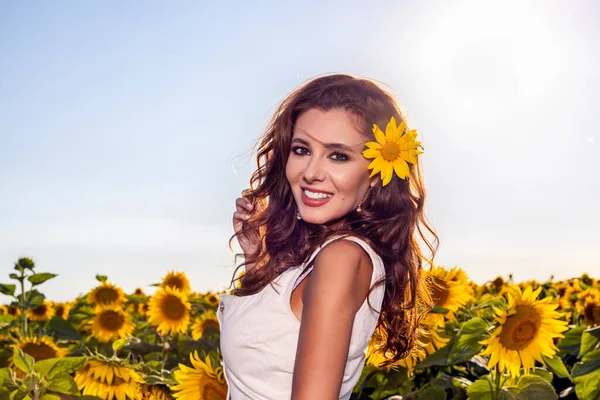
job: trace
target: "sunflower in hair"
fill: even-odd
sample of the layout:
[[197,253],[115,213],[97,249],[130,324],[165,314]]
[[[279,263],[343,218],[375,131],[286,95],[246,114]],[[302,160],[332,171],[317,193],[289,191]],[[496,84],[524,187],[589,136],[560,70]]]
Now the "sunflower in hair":
[[416,156],[424,152],[417,148],[422,147],[420,142],[416,140],[417,133],[415,129],[405,132],[406,125],[404,120],[398,126],[394,117],[392,116],[386,127],[385,134],[382,131],[375,123],[373,126],[373,133],[377,142],[370,142],[366,143],[367,149],[362,152],[364,157],[370,159],[374,159],[367,168],[372,170],[371,177],[381,172],[382,185],[385,186],[390,182],[394,173],[401,179],[406,179],[410,174],[408,163],[417,164]]

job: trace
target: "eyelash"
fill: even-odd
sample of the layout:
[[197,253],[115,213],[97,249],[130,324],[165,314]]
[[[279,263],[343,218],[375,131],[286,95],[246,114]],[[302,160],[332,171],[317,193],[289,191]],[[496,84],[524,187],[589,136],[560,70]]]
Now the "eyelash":
[[[342,152],[337,151],[330,153],[330,157],[332,155],[340,156],[344,159],[334,159],[334,161],[339,162],[345,162],[349,160],[349,156]],[[304,147],[300,146],[293,146],[292,149],[292,153],[298,156],[302,156],[304,154],[299,154],[296,150],[301,150],[310,151]]]

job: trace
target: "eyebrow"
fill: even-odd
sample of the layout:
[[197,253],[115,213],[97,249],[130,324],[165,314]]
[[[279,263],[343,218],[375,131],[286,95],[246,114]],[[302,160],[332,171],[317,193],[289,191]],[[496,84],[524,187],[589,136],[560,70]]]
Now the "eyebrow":
[[[352,147],[349,146],[341,143],[321,143],[325,148],[330,149],[341,149],[345,150],[349,152],[355,153],[355,152]],[[299,138],[294,138],[291,143],[298,142],[305,145],[310,147],[310,145],[306,140]]]

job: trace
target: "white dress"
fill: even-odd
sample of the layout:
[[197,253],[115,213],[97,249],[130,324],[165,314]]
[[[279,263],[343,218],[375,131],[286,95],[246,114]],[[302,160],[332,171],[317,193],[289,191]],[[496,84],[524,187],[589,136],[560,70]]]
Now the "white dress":
[[[220,346],[223,358],[223,369],[228,388],[227,400],[282,400],[291,398],[293,372],[300,327],[300,322],[292,311],[290,304],[291,292],[311,270],[312,266],[302,273],[305,266],[310,264],[319,251],[326,245],[343,236],[336,236],[323,243],[303,264],[285,271],[259,292],[252,295],[240,297],[221,293],[217,316],[221,329]],[[354,319],[348,356],[345,368],[339,399],[348,399],[361,374],[369,341],[376,327],[379,315],[371,309],[365,299]],[[385,275],[383,260],[365,241],[355,237],[347,236],[343,239],[357,242],[371,257],[373,268],[371,286]],[[380,313],[384,292],[384,283],[372,290],[370,297],[371,305]]]

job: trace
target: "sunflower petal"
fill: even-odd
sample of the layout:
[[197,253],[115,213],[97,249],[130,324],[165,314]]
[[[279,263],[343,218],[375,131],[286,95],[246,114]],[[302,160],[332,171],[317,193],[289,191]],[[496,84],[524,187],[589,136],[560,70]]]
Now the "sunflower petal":
[[398,158],[393,162],[393,166],[394,170],[398,176],[402,179],[404,179],[410,175],[410,171],[408,165],[405,160],[401,159],[403,158]]
[[382,155],[381,151],[380,150],[372,149],[367,149],[362,152],[362,155],[366,158],[372,159],[370,158],[376,158]]
[[374,124],[373,127],[373,132],[378,143],[382,145],[384,145],[387,143],[386,140],[385,135],[378,126]]

